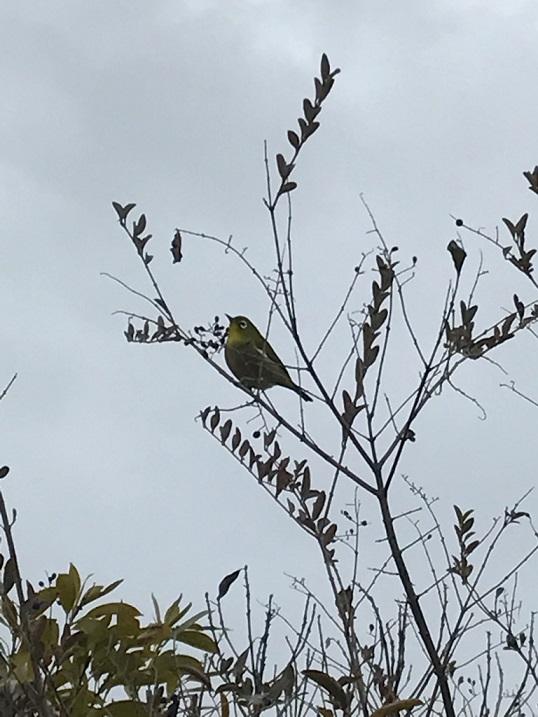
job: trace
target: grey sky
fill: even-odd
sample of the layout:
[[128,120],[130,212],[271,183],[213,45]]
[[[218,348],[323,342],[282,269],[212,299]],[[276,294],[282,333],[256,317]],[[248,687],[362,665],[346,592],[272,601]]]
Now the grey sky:
[[[288,582],[283,573],[316,575],[316,552],[247,476],[192,419],[207,404],[232,405],[241,398],[181,346],[127,346],[122,318],[110,316],[115,309],[141,310],[143,305],[99,274],[107,270],[142,290],[148,289],[133,250],[115,222],[111,201],[134,202],[148,215],[155,268],[185,325],[204,323],[216,313],[248,313],[261,324],[267,304],[249,277],[212,245],[186,239],[184,263],[171,267],[168,246],[176,225],[233,239],[267,272],[271,266],[269,225],[261,201],[264,190],[263,140],[268,139],[272,155],[287,149],[286,130],[293,128],[323,51],[343,70],[321,116],[321,126],[298,165],[294,217],[299,267],[297,286],[305,335],[313,346],[337,307],[353,268],[373,242],[357,195],[364,191],[390,244],[398,244],[404,263],[417,254],[419,273],[408,294],[421,337],[430,337],[452,267],[445,246],[455,235],[450,212],[493,230],[502,215],[516,219],[529,209],[533,237],[535,202],[520,173],[537,163],[535,70],[538,65],[538,8],[531,0],[395,2],[162,1],[22,3],[6,0],[0,11],[2,109],[0,113],[2,252],[2,384],[17,370],[20,376],[1,406],[1,460],[13,469],[4,487],[10,504],[18,508],[17,538],[26,572],[34,579],[74,561],[83,573],[93,572],[100,581],[126,577],[125,595],[148,607],[151,590],[166,603],[180,591],[196,602],[228,572],[248,562],[258,596],[274,589],[285,603]],[[402,468],[431,494],[441,497],[441,515],[448,516],[453,502],[483,510],[483,524],[535,482],[536,410],[497,385],[507,379],[496,367],[476,364],[463,370],[460,385],[483,403],[489,420],[479,422],[477,407],[453,394],[434,401]],[[517,290],[525,301],[534,298],[527,285],[488,249],[465,239],[476,267],[480,248],[492,273],[483,279],[484,326]],[[535,340],[530,334],[497,355],[521,389],[538,399]],[[395,353],[388,385],[396,392],[418,372],[408,347]],[[282,357],[292,364],[283,329],[275,329],[274,340]],[[334,368],[339,347],[334,344],[322,361],[328,376]],[[357,310],[368,299],[369,275],[357,295]],[[273,400],[295,412],[294,400],[274,393]]]

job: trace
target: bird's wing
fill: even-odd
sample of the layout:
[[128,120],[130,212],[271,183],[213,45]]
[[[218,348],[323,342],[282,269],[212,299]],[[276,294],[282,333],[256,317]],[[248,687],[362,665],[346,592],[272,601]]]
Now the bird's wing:
[[264,348],[255,347],[257,352],[264,356],[265,360],[269,359],[272,362],[283,365],[281,360],[271,346],[267,340],[265,342]]
[[257,346],[252,343],[249,348],[254,356],[256,361],[261,363],[265,370],[280,378],[280,380],[284,379],[284,383],[293,383],[286,368],[278,356],[267,341],[263,348]]

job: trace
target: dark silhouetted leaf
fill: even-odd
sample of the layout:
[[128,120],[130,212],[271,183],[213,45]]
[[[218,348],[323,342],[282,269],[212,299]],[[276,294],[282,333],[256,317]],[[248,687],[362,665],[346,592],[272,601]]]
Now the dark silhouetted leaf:
[[241,445],[239,449],[238,453],[242,461],[244,459],[248,452],[251,448],[250,442],[246,438]]
[[523,214],[521,218],[520,218],[515,226],[515,231],[517,235],[521,236],[524,232],[528,218],[528,213],[524,213],[526,214]]
[[329,526],[325,532],[322,537],[322,543],[326,548],[334,539],[337,531],[337,527],[334,523]]
[[514,238],[516,234],[516,230],[514,225],[510,220],[506,218],[502,218],[502,220],[507,227],[512,237]]
[[303,136],[305,140],[306,139],[312,135],[319,127],[319,122],[311,122],[310,124],[306,126]]
[[205,427],[206,420],[211,410],[211,406],[207,406],[204,410],[200,412],[200,417],[202,421],[202,423]]
[[371,717],[391,717],[399,715],[402,712],[407,712],[415,707],[424,704],[420,699],[412,698],[410,699],[396,700],[377,709],[371,713]]
[[287,134],[288,140],[290,143],[294,148],[294,149],[298,149],[300,142],[299,136],[293,131],[289,130]]
[[171,245],[171,251],[173,258],[173,263],[178,263],[183,259],[182,250],[182,237],[179,230],[176,229]]
[[3,591],[6,596],[13,587],[17,578],[17,571],[15,562],[10,558],[6,562],[4,569],[3,578]]
[[242,439],[242,436],[240,430],[236,427],[233,438],[232,437],[231,445],[232,451],[235,452],[235,451],[239,445]]
[[133,223],[133,233],[135,237],[139,236],[144,232],[147,223],[145,214],[141,214],[138,220]]
[[164,311],[168,312],[168,308],[164,300],[163,300],[158,297],[157,296],[154,300],[156,304],[160,306]]
[[480,540],[476,540],[472,542],[465,546],[465,551],[466,555],[470,555],[480,544]]
[[215,430],[220,421],[220,412],[218,408],[215,408],[210,420],[210,427],[211,431]]
[[121,223],[124,224],[129,212],[137,205],[133,203],[126,204],[128,205],[123,206],[117,202],[112,202],[113,207],[115,210]]
[[222,443],[225,443],[231,431],[232,426],[232,422],[229,418],[223,425],[220,429],[220,431],[221,439]]
[[320,515],[323,508],[325,504],[326,496],[325,492],[322,490],[316,499],[312,508],[312,513],[311,513],[313,520],[317,520]]
[[277,472],[276,483],[276,496],[278,497],[282,491],[286,489],[290,484],[292,480],[292,476],[291,473],[281,466]]
[[327,55],[323,53],[321,58],[320,69],[321,77],[324,81],[328,79],[330,75],[330,64]]
[[240,574],[240,570],[236,570],[223,578],[220,583],[218,589],[218,594],[217,599],[219,600],[223,598],[228,592],[231,586],[236,580]]
[[453,240],[451,240],[448,245],[447,248],[450,253],[452,257],[453,261],[457,274],[461,273],[460,272],[466,257],[466,253],[464,249],[460,246]]
[[276,159],[278,171],[282,179],[285,180],[291,171],[290,166],[286,162],[284,156],[281,154],[277,154]]
[[297,183],[295,182],[292,181],[284,183],[280,189],[280,194],[283,194],[288,193],[292,191],[297,188]]
[[246,662],[249,652],[249,648],[246,648],[238,657],[235,664],[233,668],[233,674],[237,681],[240,681],[245,670]]
[[0,479],[1,479],[5,478],[8,474],[10,470],[11,469],[7,466],[4,466],[0,468]]

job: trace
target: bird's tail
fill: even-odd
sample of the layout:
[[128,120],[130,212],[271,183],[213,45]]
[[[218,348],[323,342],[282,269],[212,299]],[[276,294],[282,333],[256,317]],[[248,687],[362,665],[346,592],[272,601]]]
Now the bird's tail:
[[305,401],[310,402],[308,401],[313,401],[312,397],[303,389],[297,385],[293,384],[289,387],[293,390]]

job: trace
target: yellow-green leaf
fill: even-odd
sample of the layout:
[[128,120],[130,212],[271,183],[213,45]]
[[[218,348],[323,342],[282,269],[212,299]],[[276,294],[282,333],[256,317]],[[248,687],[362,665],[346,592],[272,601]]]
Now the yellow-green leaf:
[[58,575],[56,582],[56,588],[58,592],[58,597],[61,605],[65,612],[68,613],[73,609],[77,595],[77,590],[76,581],[73,575],[69,573],[63,573]]
[[86,615],[86,617],[98,617],[106,615],[116,615],[120,620],[120,617],[136,617],[141,616],[142,613],[135,607],[125,602],[113,602],[98,606],[89,611]]
[[4,618],[12,630],[16,634],[18,627],[18,614],[16,606],[10,598],[5,595],[1,599],[1,613]]
[[35,594],[32,604],[32,615],[37,616],[41,614],[51,606],[58,597],[58,591],[56,587],[50,586],[51,587],[44,588]]
[[423,704],[421,700],[414,698],[413,699],[399,700],[390,703],[379,708],[372,713],[371,717],[390,717],[397,714],[401,711],[406,711]]
[[24,684],[33,681],[34,675],[30,654],[25,650],[21,650],[10,658],[13,671],[18,681]]
[[170,626],[174,626],[177,622],[180,619],[188,612],[191,606],[190,602],[186,607],[182,609],[179,607],[182,596],[181,596],[176,600],[174,601],[166,611],[164,618],[164,622],[170,625]]
[[84,594],[81,600],[81,607],[82,607],[102,597],[111,592],[119,586],[123,581],[122,579],[119,579],[104,587],[104,586],[95,584],[90,587]]
[[76,595],[77,599],[79,595],[81,587],[81,580],[80,575],[76,567],[70,562],[69,571],[69,575],[71,578],[75,587]]
[[41,641],[46,648],[51,650],[53,648],[57,646],[59,638],[59,628],[57,620],[50,618],[45,618],[46,622],[41,636]]
[[203,651],[211,653],[216,653],[218,649],[214,640],[208,635],[203,632],[194,630],[179,630],[173,634],[175,639]]
[[96,644],[101,641],[106,639],[109,631],[109,624],[112,616],[106,616],[101,618],[85,616],[76,622],[76,627],[81,631],[88,636],[92,643]]
[[133,700],[122,700],[110,703],[106,707],[106,714],[110,717],[147,717],[148,713],[144,706],[139,701]]

